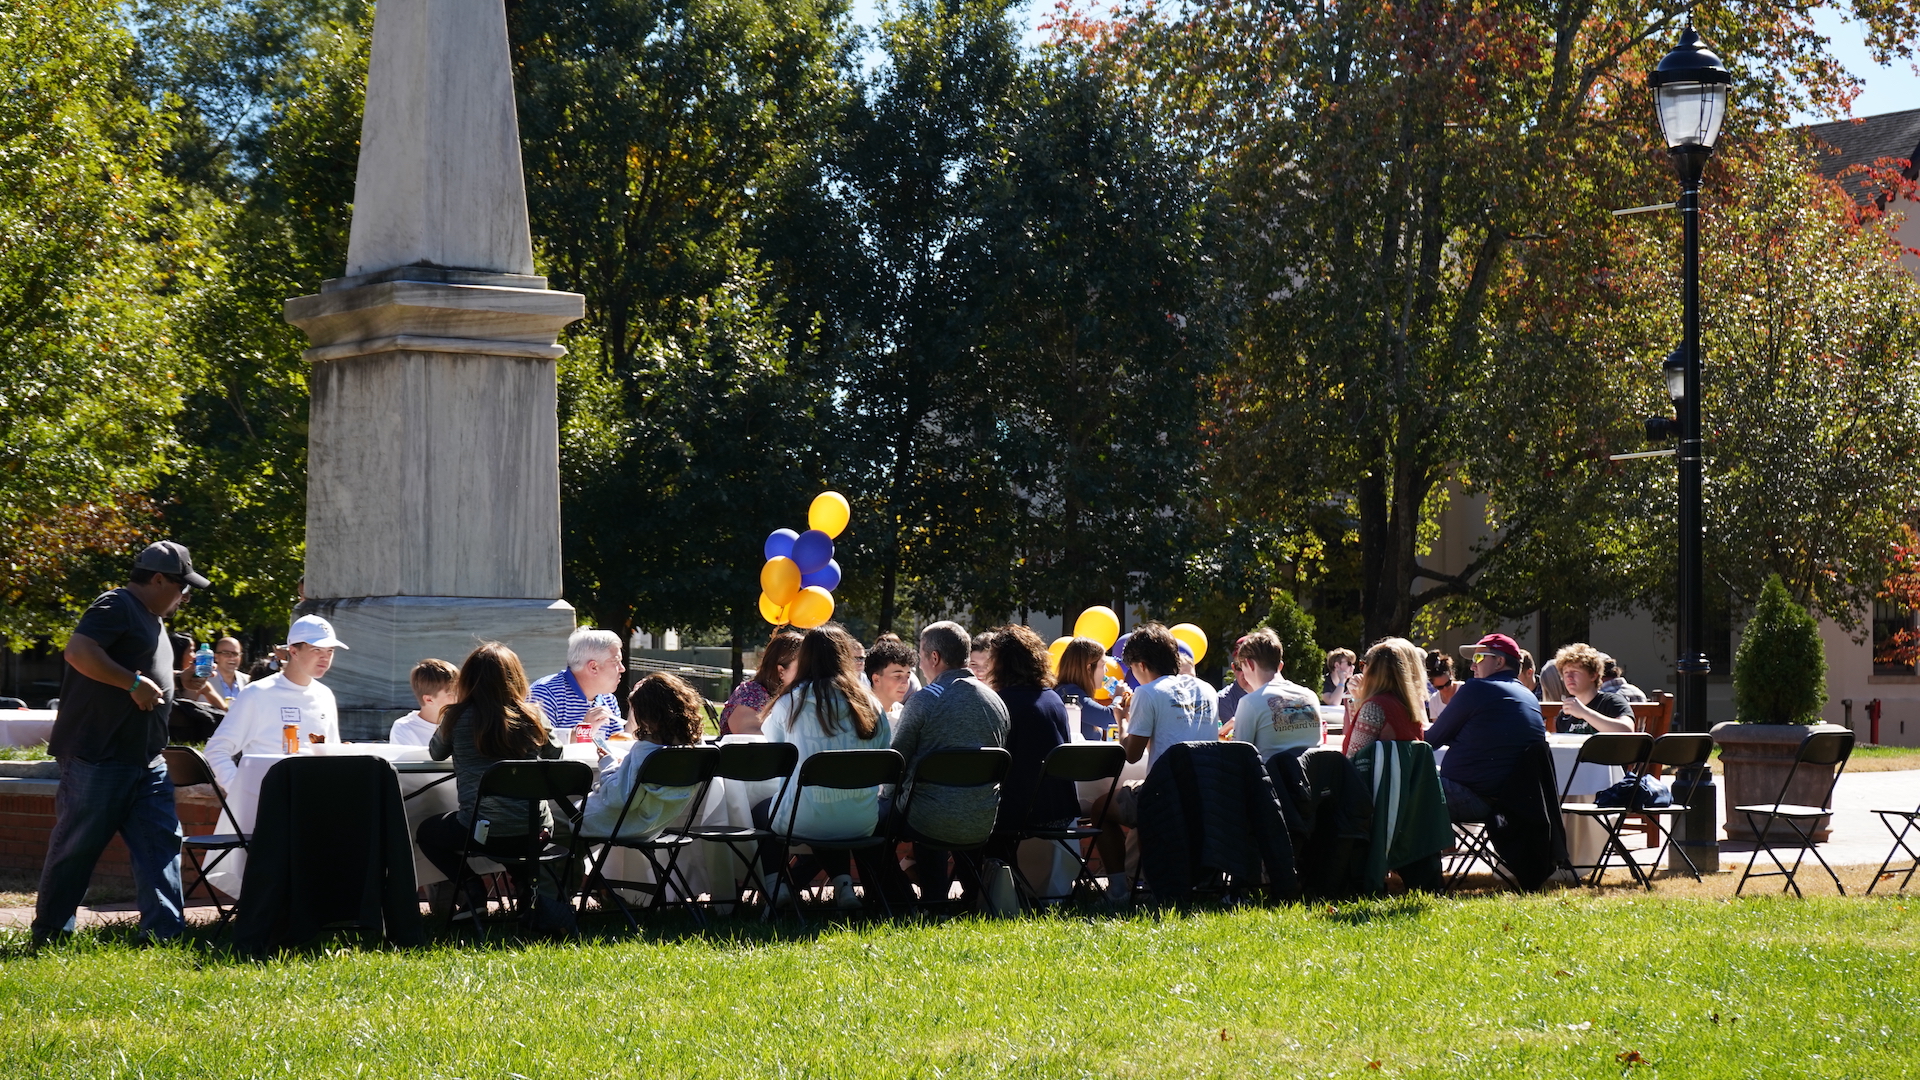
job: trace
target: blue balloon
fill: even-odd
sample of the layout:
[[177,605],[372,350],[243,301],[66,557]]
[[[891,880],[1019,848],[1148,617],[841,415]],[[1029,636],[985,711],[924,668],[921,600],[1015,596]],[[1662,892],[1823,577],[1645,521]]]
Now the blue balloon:
[[818,530],[809,530],[794,539],[789,557],[795,561],[804,575],[821,571],[832,561],[834,550],[832,540],[825,532]]
[[801,580],[802,587],[818,586],[831,592],[841,582],[841,569],[836,561],[830,559],[827,565],[820,570],[810,573],[803,574]]
[[764,557],[769,561],[776,558],[792,557],[794,543],[798,535],[794,530],[782,528],[770,533],[764,544]]

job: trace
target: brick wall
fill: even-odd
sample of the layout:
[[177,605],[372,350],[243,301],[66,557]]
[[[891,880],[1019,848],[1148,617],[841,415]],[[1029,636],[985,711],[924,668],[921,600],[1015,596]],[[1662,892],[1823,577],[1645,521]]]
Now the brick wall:
[[[33,783],[31,787],[45,791],[18,792],[7,789],[29,787],[26,783],[0,784],[0,868],[37,874],[44,864],[49,836],[54,823],[53,783]],[[176,792],[176,807],[187,835],[211,833],[219,807],[213,796],[200,790],[188,788]],[[127,891],[134,885],[128,853],[121,837],[115,836],[95,867],[92,884]],[[204,885],[195,895],[205,898]]]

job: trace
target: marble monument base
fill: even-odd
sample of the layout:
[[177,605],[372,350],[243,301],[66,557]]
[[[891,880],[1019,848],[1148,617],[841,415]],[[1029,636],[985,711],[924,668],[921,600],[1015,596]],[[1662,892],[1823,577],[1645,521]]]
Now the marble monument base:
[[334,692],[340,711],[343,740],[385,740],[392,720],[417,706],[408,680],[412,667],[423,658],[440,658],[458,666],[472,649],[484,641],[500,641],[518,654],[530,682],[565,667],[567,642],[576,624],[574,609],[562,600],[412,596],[305,600],[295,614],[317,614],[329,620],[348,649],[336,651],[333,665],[322,681]]

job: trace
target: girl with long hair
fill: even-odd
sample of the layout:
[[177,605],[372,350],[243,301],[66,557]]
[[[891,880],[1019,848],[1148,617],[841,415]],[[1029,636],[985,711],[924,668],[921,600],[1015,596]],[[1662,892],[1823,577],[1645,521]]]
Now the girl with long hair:
[[1418,741],[1424,736],[1418,718],[1425,712],[1427,657],[1417,646],[1404,638],[1390,637],[1375,643],[1366,653],[1357,713],[1344,733],[1342,750],[1350,757],[1356,757],[1377,741]]
[[[1031,824],[1048,825],[1067,821],[1078,815],[1078,798],[1072,783],[1064,780],[1041,780],[1042,763],[1051,750],[1071,740],[1064,703],[1054,688],[1046,643],[1030,627],[1015,625],[996,630],[991,641],[993,688],[1006,706],[1009,720],[1006,748],[1013,759],[1000,793],[999,821],[1003,827]],[[1011,850],[999,852],[1001,858],[1010,858]]]
[[641,765],[656,749],[697,745],[703,730],[704,701],[692,687],[671,673],[656,673],[637,683],[629,695],[629,710],[636,728],[636,742],[622,760],[604,753],[599,756],[595,786],[587,798],[582,831],[590,838],[610,837],[617,826],[621,838],[647,838],[661,831],[684,811],[696,788],[639,784]]
[[[874,695],[861,684],[854,641],[840,626],[829,624],[807,632],[799,645],[792,680],[772,703],[761,731],[768,741],[796,744],[800,763],[820,751],[889,748],[891,731],[887,715]],[[879,788],[845,789],[808,788],[803,794],[796,786],[788,786],[776,806],[768,799],[752,808],[756,825],[785,835],[791,823],[793,833],[825,839],[845,839],[871,835],[879,823]],[[814,855],[831,876],[838,905],[844,908],[858,907],[846,852],[820,851]],[[783,844],[767,843],[760,847],[766,897],[775,905],[791,899],[779,877],[788,855]]]
[[720,718],[719,735],[760,733],[767,709],[790,681],[794,667],[794,659],[804,634],[790,626],[780,626],[772,632],[763,650],[755,675],[735,688],[723,706]]
[[1054,690],[1063,699],[1077,695],[1080,699],[1080,724],[1082,738],[1089,741],[1102,741],[1115,720],[1111,709],[1096,702],[1093,696],[1103,684],[1107,654],[1097,641],[1082,637],[1074,637],[1065,647],[1058,661]]
[[[528,700],[529,684],[518,656],[502,643],[487,642],[474,649],[460,666],[456,701],[446,706],[428,748],[433,760],[452,758],[460,810],[423,820],[415,835],[422,853],[451,880],[461,875],[460,857],[470,822],[486,820],[488,846],[536,841],[554,826],[547,804],[491,796],[474,811],[480,780],[488,768],[500,761],[560,757],[560,748],[552,744],[550,728],[538,705]],[[552,922],[571,922],[558,913],[558,884],[543,874],[538,884],[538,916]],[[470,874],[468,896],[455,900],[476,911],[484,906],[484,891]],[[535,833],[528,833],[531,808]]]

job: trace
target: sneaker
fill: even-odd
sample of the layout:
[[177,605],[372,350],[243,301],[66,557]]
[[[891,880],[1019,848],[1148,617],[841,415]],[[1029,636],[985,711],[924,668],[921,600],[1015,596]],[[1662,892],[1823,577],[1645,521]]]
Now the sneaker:
[[770,874],[763,877],[762,888],[763,904],[768,913],[777,908],[793,906],[794,898],[790,886],[776,874]]
[[842,874],[833,878],[832,883],[834,888],[835,904],[838,909],[844,911],[858,910],[863,906],[861,898],[855,893],[855,886],[850,875]]

